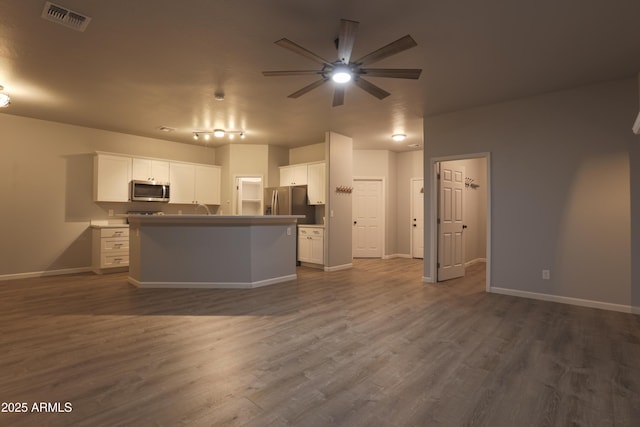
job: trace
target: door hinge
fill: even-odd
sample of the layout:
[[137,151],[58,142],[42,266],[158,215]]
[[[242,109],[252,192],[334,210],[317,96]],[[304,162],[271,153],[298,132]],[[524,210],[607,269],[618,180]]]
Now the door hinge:
[[440,173],[437,173],[437,178],[439,181],[441,177]]
[[437,219],[437,224],[440,224],[441,222],[440,218]]
[[437,268],[440,268],[440,264],[439,261],[437,264]]

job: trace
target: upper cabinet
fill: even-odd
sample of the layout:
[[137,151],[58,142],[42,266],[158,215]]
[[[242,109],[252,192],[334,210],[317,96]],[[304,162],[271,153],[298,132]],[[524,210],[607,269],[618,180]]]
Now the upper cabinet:
[[147,180],[161,182],[170,182],[169,161],[138,158],[132,158],[132,180]]
[[221,172],[219,166],[200,165],[177,162],[170,162],[170,176],[171,190],[170,203],[177,204],[196,204],[200,203],[210,205],[220,205],[220,184]]
[[307,165],[308,187],[308,197],[310,205],[324,205],[326,201],[326,165],[325,161],[320,163],[312,163]]
[[127,202],[129,199],[129,184],[131,180],[132,160],[130,157],[102,154],[97,154],[94,158],[94,201],[105,202]]
[[103,202],[126,202],[130,201],[129,188],[132,180],[151,180],[170,183],[170,203],[181,204],[187,204],[200,203],[214,205],[220,205],[221,166],[219,166],[142,158],[134,158],[122,155],[104,153],[98,152],[94,159],[94,201]]
[[301,164],[297,165],[284,166],[280,167],[280,186],[307,185],[308,182],[307,177],[307,164]]

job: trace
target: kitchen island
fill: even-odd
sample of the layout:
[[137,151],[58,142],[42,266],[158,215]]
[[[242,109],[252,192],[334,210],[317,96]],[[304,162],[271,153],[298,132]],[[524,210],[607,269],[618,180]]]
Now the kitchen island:
[[253,288],[296,279],[296,224],[298,219],[305,217],[298,215],[251,216],[226,215],[132,215],[128,217],[130,229],[130,261],[128,282],[136,286],[146,288]]

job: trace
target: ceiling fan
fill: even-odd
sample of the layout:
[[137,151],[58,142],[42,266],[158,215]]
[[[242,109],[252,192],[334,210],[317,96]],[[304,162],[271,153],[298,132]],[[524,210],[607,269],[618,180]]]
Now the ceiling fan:
[[338,39],[336,41],[338,53],[338,60],[330,62],[301,46],[285,38],[279,40],[274,43],[321,64],[322,68],[317,70],[267,71],[263,71],[263,76],[285,76],[320,75],[322,78],[289,95],[288,98],[297,98],[331,80],[337,83],[334,90],[333,106],[344,105],[345,83],[352,80],[355,85],[379,99],[383,99],[391,94],[390,93],[364,79],[363,76],[392,78],[419,79],[422,69],[365,68],[364,67],[418,45],[411,36],[407,35],[372,52],[352,62],[351,55],[359,22],[345,19],[341,19]]

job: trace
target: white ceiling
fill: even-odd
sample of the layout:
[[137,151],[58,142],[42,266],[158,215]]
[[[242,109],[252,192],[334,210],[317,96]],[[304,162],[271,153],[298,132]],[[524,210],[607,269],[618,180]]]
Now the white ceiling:
[[[1,112],[163,139],[215,146],[229,141],[193,141],[191,131],[216,128],[245,129],[248,137],[242,143],[300,146],[324,141],[324,131],[332,130],[354,138],[355,148],[381,148],[404,152],[409,144],[423,142],[422,119],[426,116],[597,82],[634,76],[640,71],[640,0],[457,0],[54,0],[57,4],[93,18],[85,32],[75,31],[40,18],[45,0],[0,0],[0,83],[12,97],[12,105]],[[334,43],[341,18],[360,21],[354,52],[354,59],[410,33],[419,46],[376,63],[375,67],[424,69],[419,80],[369,78],[392,95],[381,101],[356,87],[348,87],[344,106],[333,107],[330,83],[294,100],[286,97],[318,77],[263,77],[262,70],[317,69],[316,63],[272,43],[284,36],[331,61],[337,59]],[[391,142],[390,135],[402,131],[409,136],[404,143]],[[213,100],[217,90],[225,92],[225,101]],[[160,132],[160,125],[176,128],[173,133]]]

